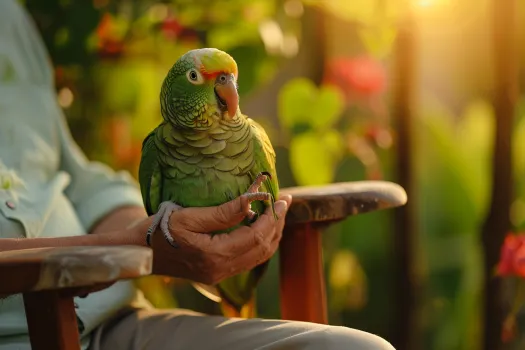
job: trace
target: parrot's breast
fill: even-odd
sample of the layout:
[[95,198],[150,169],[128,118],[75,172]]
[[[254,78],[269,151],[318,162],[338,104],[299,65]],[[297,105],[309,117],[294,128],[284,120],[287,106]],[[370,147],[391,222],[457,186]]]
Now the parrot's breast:
[[253,137],[251,128],[249,124],[240,119],[235,122],[220,121],[206,131],[186,130],[177,129],[166,123],[158,130],[155,141],[159,152],[159,161],[163,174],[164,181],[163,188],[163,200],[171,200],[184,207],[193,206],[206,206],[219,205],[236,197],[245,192],[253,180],[253,175],[251,171],[255,164]]

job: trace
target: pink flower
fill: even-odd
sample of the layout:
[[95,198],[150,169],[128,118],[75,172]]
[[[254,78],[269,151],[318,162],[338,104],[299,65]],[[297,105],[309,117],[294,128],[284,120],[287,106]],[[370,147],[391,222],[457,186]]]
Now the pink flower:
[[360,97],[372,97],[380,94],[385,90],[386,84],[386,73],[381,63],[371,57],[365,56],[360,56],[353,58],[337,58],[330,61],[327,65],[325,76],[325,83],[332,84],[338,86],[341,90],[347,94],[347,97],[355,96]]

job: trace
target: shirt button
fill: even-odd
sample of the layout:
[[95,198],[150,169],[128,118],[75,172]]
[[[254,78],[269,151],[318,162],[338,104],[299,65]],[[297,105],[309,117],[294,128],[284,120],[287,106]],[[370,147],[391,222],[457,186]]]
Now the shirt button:
[[13,210],[14,208],[15,210],[16,205],[11,201],[6,201],[5,203],[8,208]]

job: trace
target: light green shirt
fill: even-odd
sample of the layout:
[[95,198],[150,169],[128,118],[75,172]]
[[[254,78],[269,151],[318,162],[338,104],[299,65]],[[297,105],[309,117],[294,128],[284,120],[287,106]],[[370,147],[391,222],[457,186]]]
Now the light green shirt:
[[[52,71],[46,51],[33,23],[22,7],[13,0],[0,0],[0,238],[69,236],[86,234],[96,221],[121,205],[142,205],[141,195],[135,182],[127,173],[116,173],[104,165],[88,161],[72,139],[63,114],[57,103]],[[83,348],[87,347],[90,332],[118,310],[140,296],[131,282],[118,282],[106,290],[91,294],[86,298],[76,298],[78,317],[86,328],[82,334]],[[0,350],[27,349],[29,342],[22,296],[16,295],[0,301]]]

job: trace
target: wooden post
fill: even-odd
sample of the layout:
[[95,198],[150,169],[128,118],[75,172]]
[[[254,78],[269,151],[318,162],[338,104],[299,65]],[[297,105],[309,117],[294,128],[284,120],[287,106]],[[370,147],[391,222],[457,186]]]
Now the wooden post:
[[63,295],[57,290],[50,291],[30,292],[24,294],[24,302],[32,350],[80,350],[80,343],[77,321],[74,306],[73,297],[69,295]]
[[400,23],[395,48],[393,107],[392,111],[397,133],[396,141],[397,159],[397,181],[406,191],[410,199],[405,206],[396,209],[394,213],[394,237],[393,241],[394,249],[394,285],[395,324],[391,335],[393,344],[397,349],[410,350],[420,349],[418,328],[419,320],[419,292],[421,280],[422,268],[416,258],[418,239],[415,220],[417,203],[415,203],[412,153],[414,149],[412,125],[414,117],[414,105],[416,58],[415,37],[414,32],[415,26],[411,8],[407,4],[407,13]]
[[280,295],[282,319],[289,320],[306,321],[324,324],[328,324],[324,271],[322,253],[322,233],[320,229],[312,224],[302,224],[286,227],[280,245]]
[[512,131],[517,93],[518,70],[517,61],[518,55],[514,41],[515,16],[517,9],[516,0],[493,0],[493,39],[495,90],[494,95],[494,103],[496,120],[495,137],[492,165],[492,189],[490,210],[483,226],[482,237],[485,262],[484,267],[484,316],[483,349],[488,350],[496,350],[501,348],[501,329],[504,315],[501,300],[501,284],[500,279],[494,277],[493,271],[498,260],[504,237],[511,227],[510,220],[510,208],[512,200],[513,185],[512,168]]

